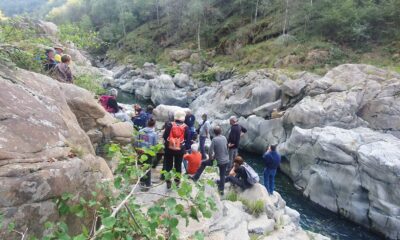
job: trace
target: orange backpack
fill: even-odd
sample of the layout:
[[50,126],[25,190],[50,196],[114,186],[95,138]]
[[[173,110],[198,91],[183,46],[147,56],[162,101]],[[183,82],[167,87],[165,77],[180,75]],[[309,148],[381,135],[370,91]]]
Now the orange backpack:
[[184,143],[185,134],[186,126],[187,128],[186,124],[183,124],[179,125],[174,122],[173,121],[172,126],[168,139],[168,148],[172,150],[181,150],[182,148],[182,143]]

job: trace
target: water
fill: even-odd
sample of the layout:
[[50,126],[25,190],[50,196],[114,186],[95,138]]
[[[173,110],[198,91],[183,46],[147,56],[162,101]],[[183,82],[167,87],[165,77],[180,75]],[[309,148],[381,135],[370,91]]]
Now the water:
[[[297,190],[294,186],[292,181],[286,176],[283,173],[279,172],[276,177],[275,190],[280,193],[282,197],[286,202],[288,206],[298,211],[301,215],[300,222],[302,228],[328,236],[333,239],[344,240],[374,240],[383,239],[383,238],[365,228],[350,221],[313,203],[302,195],[302,192]],[[261,157],[257,155],[245,152],[241,152],[241,154],[249,164],[251,164],[261,177],[261,182],[263,182],[263,165],[261,161]],[[139,104],[144,107],[152,103],[151,102],[137,99],[134,95],[120,91],[119,92],[117,101],[126,104]]]
[[[288,206],[298,211],[301,215],[300,222],[302,228],[308,230],[319,233],[332,238],[332,239],[349,240],[361,240],[370,239],[372,240],[385,239],[361,226],[354,223],[313,203],[308,199],[303,196],[302,192],[295,188],[290,178],[286,176],[281,172],[279,172],[276,177],[275,184],[275,190],[280,193],[282,197],[286,202]],[[242,151],[241,154],[248,163],[258,172],[261,177],[260,183],[263,183],[263,165],[260,156]]]

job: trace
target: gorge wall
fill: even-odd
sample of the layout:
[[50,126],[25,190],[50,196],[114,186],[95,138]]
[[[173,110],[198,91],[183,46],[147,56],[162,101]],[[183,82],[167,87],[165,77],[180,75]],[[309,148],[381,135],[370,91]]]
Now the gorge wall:
[[[305,72],[288,75],[275,70],[263,70],[253,71],[241,76],[235,76],[207,86],[200,82],[194,80],[184,73],[179,74],[174,77],[164,74],[154,65],[148,64],[142,69],[114,69],[118,78],[110,84],[154,102],[192,108],[198,120],[203,113],[207,113],[215,124],[220,124],[227,133],[229,126],[227,119],[232,115],[240,116],[240,123],[249,130],[241,142],[241,147],[246,150],[261,154],[268,144],[279,144],[279,150],[285,157],[281,168],[311,200],[358,223],[382,233],[390,239],[400,239],[400,192],[396,186],[400,179],[400,74],[367,65],[345,64],[332,69],[323,77]],[[286,110],[282,118],[268,119],[274,107]],[[158,116],[160,120],[165,120],[169,107],[161,106],[164,112]],[[134,86],[127,90],[126,86]],[[181,67],[183,73],[186,69]]]

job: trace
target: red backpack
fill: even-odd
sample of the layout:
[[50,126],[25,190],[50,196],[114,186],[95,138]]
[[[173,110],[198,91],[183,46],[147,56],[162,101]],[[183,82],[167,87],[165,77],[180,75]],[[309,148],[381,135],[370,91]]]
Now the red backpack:
[[172,150],[181,150],[182,148],[182,143],[184,143],[185,131],[187,126],[184,124],[179,125],[174,122],[173,121],[172,126],[168,139],[168,148]]

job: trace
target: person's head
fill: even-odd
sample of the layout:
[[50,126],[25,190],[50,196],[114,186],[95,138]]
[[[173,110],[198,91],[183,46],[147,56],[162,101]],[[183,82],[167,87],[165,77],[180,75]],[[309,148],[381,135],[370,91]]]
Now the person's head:
[[187,111],[186,109],[186,114],[187,116],[191,116],[192,114],[192,112],[189,108]]
[[57,54],[62,54],[64,51],[62,47],[60,46],[55,46],[54,48]]
[[233,125],[237,123],[237,117],[235,116],[231,116],[229,119],[230,124]]
[[204,121],[207,120],[208,116],[207,118],[207,114],[204,113],[202,116],[202,118]]
[[213,129],[215,135],[217,136],[221,135],[222,131],[222,128],[219,126],[215,126]]
[[148,105],[146,111],[149,113],[153,113],[154,107],[152,105]]
[[172,122],[174,119],[174,113],[169,111],[168,114],[168,121]]
[[112,96],[117,97],[118,93],[118,90],[114,88],[113,88],[109,90],[109,95]]
[[71,56],[69,55],[65,55],[67,54],[63,55],[61,58],[61,62],[63,63],[68,64],[71,62]]
[[234,160],[234,167],[236,168],[242,165],[243,165],[244,161],[242,157],[240,156],[236,156]]
[[185,114],[185,112],[181,110],[177,110],[174,114],[174,120],[177,121],[181,121],[181,122],[185,121],[186,112]]
[[275,144],[271,145],[267,148],[267,150],[272,151],[276,151],[276,149],[277,145],[273,145]]
[[138,104],[134,104],[133,107],[136,112],[140,112],[142,109],[140,105]]
[[191,148],[192,154],[194,152],[198,152],[199,146],[198,144],[192,144]]
[[152,118],[150,118],[147,123],[147,126],[150,128],[154,128],[156,124],[156,121]]
[[52,49],[47,49],[45,55],[46,53],[46,55],[49,59],[53,59],[55,55],[55,51]]

